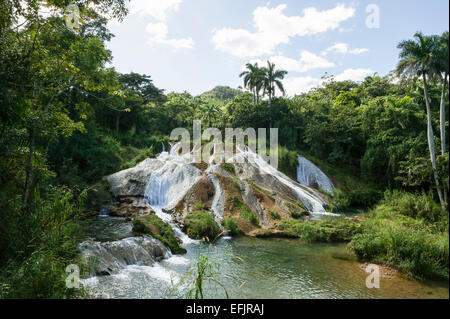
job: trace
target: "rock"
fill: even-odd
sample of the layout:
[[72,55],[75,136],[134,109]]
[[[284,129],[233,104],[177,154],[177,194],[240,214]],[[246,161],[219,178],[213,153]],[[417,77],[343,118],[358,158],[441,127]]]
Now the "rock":
[[109,184],[111,193],[117,198],[122,197],[144,197],[147,184],[152,173],[163,166],[165,162],[159,159],[148,158],[137,165],[135,167],[120,171],[114,174],[104,177]]
[[150,266],[156,261],[163,259],[168,250],[162,242],[149,236],[142,236],[138,237],[131,237],[118,241],[104,242],[102,243],[89,239],[79,244],[78,249],[85,264],[89,266],[92,272],[97,275],[110,275],[116,273],[121,269],[128,265],[133,264],[146,265]]
[[124,197],[110,207],[109,215],[113,216],[122,217],[135,217],[149,214],[153,212],[153,211],[147,202],[144,198],[134,197]]

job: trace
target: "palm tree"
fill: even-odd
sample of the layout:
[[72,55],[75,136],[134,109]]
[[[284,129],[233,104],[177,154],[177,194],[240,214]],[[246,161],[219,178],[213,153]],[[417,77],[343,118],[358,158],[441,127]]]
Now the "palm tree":
[[438,44],[436,53],[435,58],[437,73],[439,74],[442,81],[442,89],[440,107],[440,120],[441,142],[441,154],[444,155],[446,148],[445,123],[445,100],[447,85],[447,80],[449,73],[449,31],[443,33],[441,37],[437,37]]
[[264,77],[264,73],[263,69],[259,68],[257,63],[252,64],[247,62],[246,67],[247,70],[242,72],[239,76],[244,78],[244,87],[249,89],[253,95],[253,101],[255,105],[259,102],[259,93],[263,85]]
[[434,146],[434,136],[432,126],[431,111],[429,99],[428,95],[427,78],[431,78],[435,76],[434,59],[434,53],[436,49],[436,42],[434,38],[429,36],[424,36],[421,32],[417,32],[414,36],[414,40],[409,40],[403,41],[398,44],[397,48],[401,50],[399,56],[400,60],[397,67],[396,71],[399,76],[416,79],[418,77],[422,77],[427,116],[427,132],[429,151],[433,169],[435,182],[440,202],[442,207],[445,208],[445,205],[441,189],[437,172],[435,151]]
[[270,62],[271,61],[267,61],[268,66],[264,69],[265,73],[264,86],[264,93],[267,93],[269,98],[269,107],[271,104],[272,100],[275,95],[275,87],[278,87],[280,91],[284,94],[285,94],[285,90],[281,81],[288,72],[284,70],[276,70],[275,68],[275,64]]
[[[442,36],[437,36],[436,41],[438,42],[437,49],[435,53],[436,72],[442,82],[442,89],[440,105],[440,126],[441,148],[441,155],[444,156],[446,149],[445,119],[445,101],[447,84],[447,80],[449,73],[449,31],[442,33]],[[444,202],[448,204],[448,198],[447,193],[444,186],[443,196],[444,194]],[[443,174],[446,174],[445,168]]]
[[210,102],[201,106],[200,108],[203,115],[203,119],[207,120],[210,128],[212,125],[212,121],[217,119],[218,117],[222,112],[221,107],[216,104],[212,102]]

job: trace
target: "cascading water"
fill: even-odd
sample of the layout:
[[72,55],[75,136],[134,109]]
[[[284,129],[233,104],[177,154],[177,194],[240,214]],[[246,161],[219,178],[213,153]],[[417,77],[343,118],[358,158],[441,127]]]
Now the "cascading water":
[[172,219],[172,215],[163,211],[166,209],[171,210],[185,195],[188,190],[201,178],[200,171],[187,163],[187,157],[177,155],[178,144],[175,144],[168,153],[161,154],[159,158],[165,159],[166,163],[159,169],[153,172],[146,188],[145,197],[149,204],[155,211],[156,215],[171,226],[176,236],[182,240],[184,244],[197,243],[199,242],[188,237]]
[[335,187],[331,180],[315,165],[312,162],[301,156],[298,156],[297,179],[299,183],[303,185],[312,187],[321,188],[325,190],[331,194],[335,189]]
[[300,201],[304,204],[310,213],[314,214],[323,215],[338,216],[340,215],[327,212],[323,206],[323,200],[318,196],[311,192],[304,189],[299,185],[293,182],[289,177],[277,170],[249,148],[245,146],[243,147],[238,145],[237,148],[238,153],[234,157],[234,162],[240,163],[247,162],[259,169],[262,173],[270,175],[274,177],[293,191],[298,199]]

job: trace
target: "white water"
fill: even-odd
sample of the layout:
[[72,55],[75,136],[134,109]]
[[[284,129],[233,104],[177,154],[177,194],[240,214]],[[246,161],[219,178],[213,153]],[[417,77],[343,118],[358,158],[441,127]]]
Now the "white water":
[[301,156],[298,156],[297,179],[299,183],[306,186],[310,186],[324,189],[331,194],[335,189],[335,187],[331,180],[315,165],[312,162]]
[[323,206],[324,201],[319,197],[311,192],[307,191],[294,182],[287,176],[276,169],[247,147],[237,146],[238,154],[235,155],[234,160],[239,163],[248,162],[265,174],[271,175],[277,179],[283,184],[290,188],[294,193],[299,201],[301,201],[306,207],[310,213],[320,215],[340,216],[339,215],[327,212]]

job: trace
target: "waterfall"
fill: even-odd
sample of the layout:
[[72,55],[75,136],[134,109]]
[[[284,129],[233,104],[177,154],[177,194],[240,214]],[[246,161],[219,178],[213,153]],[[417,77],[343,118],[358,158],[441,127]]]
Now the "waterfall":
[[287,176],[276,169],[247,147],[238,145],[237,148],[238,153],[234,157],[234,163],[242,163],[246,161],[254,167],[264,174],[267,174],[275,178],[280,182],[290,188],[294,193],[299,201],[303,203],[311,214],[326,215],[339,216],[339,215],[327,212],[323,206],[324,202],[322,198],[311,190],[304,189],[298,184],[293,181]]
[[173,220],[171,214],[164,211],[171,211],[176,205],[186,194],[190,188],[201,179],[201,172],[195,167],[188,164],[186,156],[178,156],[177,152],[179,143],[170,148],[169,153],[161,154],[159,158],[163,155],[166,162],[161,168],[153,172],[147,185],[144,196],[148,203],[155,211],[156,215],[171,226],[176,236],[180,238],[184,244],[193,243],[199,242],[189,238]]
[[79,244],[78,248],[85,263],[91,266],[91,270],[93,274],[102,275],[110,275],[119,271],[129,265],[153,265],[156,261],[160,261],[165,258],[169,258],[170,254],[164,244],[158,240],[148,236],[131,237],[117,241],[105,242],[102,243],[89,239]]
[[315,165],[312,162],[301,156],[298,156],[297,179],[300,184],[307,186],[314,187],[318,189],[322,188],[331,194],[335,189],[335,187],[330,179]]
[[209,180],[212,183],[215,189],[215,193],[212,202],[211,209],[214,215],[215,219],[219,226],[223,229],[221,222],[224,216],[223,216],[225,209],[225,194],[216,175],[211,173],[207,175]]

